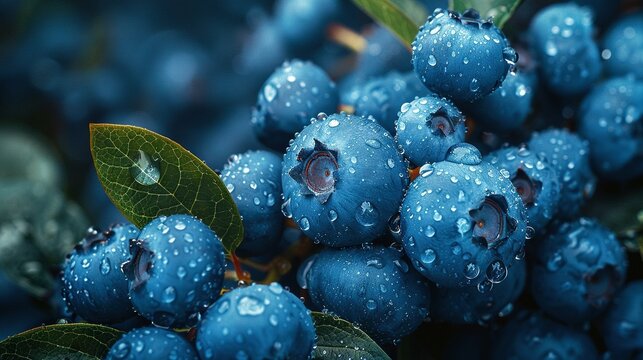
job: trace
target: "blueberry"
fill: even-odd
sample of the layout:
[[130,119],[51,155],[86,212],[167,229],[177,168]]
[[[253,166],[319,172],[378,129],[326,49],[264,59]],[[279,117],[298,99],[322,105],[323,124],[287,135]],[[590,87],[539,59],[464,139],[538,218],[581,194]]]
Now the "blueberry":
[[291,62],[287,61],[270,76],[263,85],[259,93],[256,107],[252,116],[252,123],[253,129],[261,141],[272,148],[281,152],[288,145],[288,141],[294,137],[295,133],[300,131],[309,123],[311,118],[322,112],[335,112],[338,105],[338,93],[334,83],[323,70],[311,63],[295,60]]
[[309,311],[298,298],[277,283],[266,285],[254,285],[235,289],[223,295],[206,313],[197,330],[196,347],[202,359],[304,359],[310,358],[316,338],[314,325]]
[[[601,321],[601,331],[605,342],[608,349],[615,354],[621,354],[622,358],[633,359],[635,354],[641,355],[643,352],[643,306],[643,281],[638,280],[630,283],[616,296]],[[615,358],[621,358],[616,355]]]
[[537,239],[531,272],[531,288],[534,299],[545,312],[552,317],[570,324],[577,324],[595,317],[606,307],[625,280],[627,260],[623,249],[613,233],[593,219],[580,218],[579,220],[562,224],[545,237]]
[[552,167],[556,169],[561,191],[557,215],[564,219],[570,219],[577,216],[585,200],[594,195],[596,180],[589,163],[589,143],[578,136],[565,129],[550,129],[540,132],[533,133],[528,144],[529,149],[547,160]]
[[613,76],[627,75],[631,73],[635,75],[638,79],[643,79],[643,11],[638,11],[624,16],[611,26],[604,36],[602,42],[603,52],[600,54],[605,61],[605,70],[608,75]]
[[595,87],[583,101],[578,115],[578,133],[590,142],[590,157],[593,168],[600,177],[613,181],[622,181],[635,178],[643,174],[643,163],[640,158],[643,153],[643,80],[636,80],[632,77],[623,77],[609,80]]
[[558,209],[560,198],[560,187],[557,171],[548,163],[546,159],[529,150],[525,145],[518,147],[506,147],[491,153],[484,158],[486,160],[500,169],[505,169],[510,173],[511,179],[527,210],[530,226],[537,230],[544,230],[545,226],[552,220]]
[[340,15],[343,1],[338,0],[278,0],[275,5],[275,20],[277,28],[280,34],[293,49],[309,49],[319,44],[324,38],[327,26]]
[[131,224],[123,224],[113,226],[102,232],[95,228],[90,228],[86,237],[73,250],[64,265],[63,276],[63,296],[70,309],[83,319],[92,322],[110,324],[121,322],[134,316],[132,305],[128,297],[128,283],[127,279],[120,269],[120,265],[129,258],[128,244],[130,240],[138,236],[139,230]]
[[243,219],[244,229],[244,240],[237,249],[238,253],[243,256],[259,255],[267,252],[274,247],[280,239],[283,226],[283,220],[281,212],[281,177],[282,159],[274,153],[267,151],[250,151],[239,155],[234,155],[224,167],[221,176],[222,180],[231,194]]
[[200,318],[200,313],[213,303],[218,297],[222,286],[225,263],[224,250],[218,236],[199,220],[189,215],[173,215],[168,217],[162,216],[153,220],[143,228],[138,238],[130,242],[131,261],[124,264],[123,268],[129,279],[129,292],[132,303],[137,312],[161,327],[186,327],[194,326]]
[[553,321],[537,313],[522,312],[515,317],[496,334],[492,349],[491,359],[495,360],[516,359],[532,360],[551,359],[588,360],[596,360],[600,358],[591,338],[586,334]]
[[412,70],[411,61],[411,57],[406,47],[400,42],[399,38],[386,28],[377,25],[369,34],[365,35],[366,43],[366,47],[359,55],[355,69],[349,76],[364,80],[373,77],[383,75],[391,71],[397,71],[404,72]]
[[424,165],[420,170],[420,174],[412,183],[404,199],[401,210],[401,229],[403,246],[416,269],[439,286],[450,287],[477,286],[482,291],[486,292],[506,278],[509,268],[523,252],[526,233],[527,219],[524,205],[510,180],[509,171],[496,169],[493,165],[483,161],[477,149],[471,145],[463,143],[450,148],[445,161]]
[[475,120],[476,125],[480,125],[483,130],[499,133],[501,134],[510,132],[521,128],[525,122],[532,108],[532,100],[535,88],[534,83],[534,76],[520,72],[515,73],[509,73],[502,83],[500,87],[488,95],[473,103],[464,105],[465,112]]
[[297,136],[284,157],[282,180],[285,201],[282,208],[286,217],[292,217],[308,237],[329,246],[349,246],[372,241],[384,233],[388,219],[397,212],[408,181],[407,165],[397,150],[393,137],[373,119],[343,114],[323,115],[309,125]]
[[393,135],[395,131],[395,121],[397,118],[397,114],[401,105],[412,100],[418,96],[425,95],[427,91],[418,80],[414,73],[405,73],[391,72],[385,76],[373,79],[360,86],[349,95],[347,102],[343,102],[343,104],[353,106],[355,115],[368,116],[372,116],[388,131]]
[[327,310],[355,324],[379,342],[388,343],[407,335],[414,331],[428,315],[428,309],[430,301],[430,288],[425,279],[413,269],[398,250],[380,246],[339,249],[326,249],[310,258],[300,269],[300,286],[307,289],[314,306]]
[[481,20],[476,10],[468,10],[462,14],[437,8],[421,28],[412,45],[413,52],[412,59],[415,71],[427,88],[441,96],[447,97],[457,103],[474,101],[488,94],[501,85],[512,64],[517,61],[516,53],[509,45],[503,33],[489,20]]
[[133,360],[156,359],[173,359],[198,360],[197,354],[190,343],[178,334],[173,331],[154,327],[143,327],[131,331],[122,336],[117,342],[113,344],[105,358],[107,360]]
[[506,280],[494,286],[488,291],[483,287],[481,292],[478,286],[470,286],[462,288],[435,287],[432,294],[431,311],[433,320],[458,324],[473,323],[486,323],[498,316],[507,316],[513,310],[513,304],[523,291],[526,280],[526,266],[524,261],[518,261],[509,269]]
[[586,8],[570,3],[551,5],[539,11],[533,19],[529,29],[532,53],[540,63],[540,70],[541,78],[551,91],[561,96],[572,96],[581,94],[589,89],[601,74],[601,61],[597,44],[592,37],[594,31],[591,12]]
[[396,125],[396,141],[403,150],[403,154],[414,164],[420,166],[431,162],[444,161],[448,148],[464,141],[466,129],[464,116],[448,99],[432,95],[421,98],[417,98],[409,103],[405,103],[401,106]]

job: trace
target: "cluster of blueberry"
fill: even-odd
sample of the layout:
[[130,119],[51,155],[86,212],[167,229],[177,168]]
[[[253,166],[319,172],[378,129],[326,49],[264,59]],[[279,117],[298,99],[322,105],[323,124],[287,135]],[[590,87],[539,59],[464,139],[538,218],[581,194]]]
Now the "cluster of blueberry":
[[[225,274],[235,256],[226,257],[219,235],[192,215],[176,214],[154,218],[140,230],[125,222],[102,231],[93,227],[63,263],[62,290],[68,319],[104,324],[128,331],[110,349],[107,359],[304,359],[312,357],[317,339],[311,310],[335,314],[363,330],[390,353],[407,336],[428,326],[451,331],[451,326],[480,325],[493,342],[471,349],[475,358],[512,359],[600,359],[637,359],[643,355],[643,281],[628,268],[628,255],[614,232],[582,211],[600,183],[639,181],[643,175],[643,14],[640,10],[622,16],[596,40],[592,11],[574,2],[543,7],[530,21],[527,33],[511,42],[499,28],[472,9],[462,13],[442,9],[436,1],[424,1],[433,11],[411,45],[411,53],[388,31],[380,27],[367,36],[362,50],[353,58],[352,71],[342,76],[325,71],[323,55],[312,61],[288,60],[279,66],[274,60],[306,53],[323,44],[324,30],[330,22],[341,21],[348,14],[340,1],[277,1],[273,18],[260,17],[257,34],[249,42],[274,70],[259,90],[249,124],[263,148],[232,156],[219,173],[243,219],[244,239],[235,253],[245,259],[272,259],[294,243],[312,243],[290,278],[248,285],[238,276]],[[190,42],[174,33],[157,35],[144,50],[151,62],[140,61],[146,98],[173,118],[210,103],[215,94],[198,87],[213,59],[189,46]],[[31,70],[34,84],[44,90],[54,85],[51,63]],[[175,43],[189,55],[166,54],[167,43]],[[244,52],[239,61],[256,69],[260,62]],[[449,358],[449,350],[437,345],[433,355]],[[71,94],[62,104],[76,105]],[[168,76],[146,76],[152,70]]]

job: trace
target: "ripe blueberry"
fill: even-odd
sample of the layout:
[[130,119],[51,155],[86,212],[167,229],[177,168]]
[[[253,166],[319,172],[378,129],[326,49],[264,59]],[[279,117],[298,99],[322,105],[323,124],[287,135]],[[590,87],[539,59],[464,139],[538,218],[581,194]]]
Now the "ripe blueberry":
[[634,359],[636,353],[640,356],[643,352],[643,306],[643,281],[638,280],[630,283],[616,296],[601,321],[601,331],[608,350],[613,353],[614,358]]
[[63,297],[72,311],[83,319],[91,322],[111,324],[122,322],[134,316],[132,305],[128,297],[128,284],[127,279],[120,269],[120,265],[129,258],[128,244],[130,240],[138,236],[139,230],[131,224],[113,225],[107,231],[100,231],[95,228],[90,228],[86,237],[73,250],[64,265],[63,276]]
[[218,237],[204,224],[194,217],[187,215],[173,215],[168,217],[162,216],[153,220],[143,228],[138,238],[131,241],[130,246],[131,261],[124,264],[123,268],[128,277],[131,300],[137,312],[161,327],[188,327],[196,325],[200,318],[200,314],[218,298],[222,286],[225,264],[223,247]]
[[267,151],[251,151],[238,155],[234,155],[224,167],[221,174],[221,178],[234,200],[244,223],[244,240],[237,249],[238,254],[245,256],[261,255],[273,248],[280,239],[283,226],[283,218],[280,210],[281,200],[281,175],[282,159],[274,153]]
[[396,128],[395,137],[398,144],[403,150],[403,154],[412,163],[419,166],[432,162],[444,160],[448,149],[454,145],[464,141],[466,129],[464,116],[448,99],[432,95],[421,98],[417,98],[409,103],[405,103],[401,106],[398,119],[395,124]]
[[338,105],[338,94],[335,84],[322,69],[312,63],[295,60],[284,62],[266,81],[259,92],[256,107],[253,112],[251,123],[255,133],[262,142],[276,150],[283,151],[296,132],[300,131],[309,123],[311,118],[315,116],[320,112],[335,112]]
[[299,280],[301,288],[307,288],[312,302],[315,306],[329,311],[359,326],[372,337],[378,341],[387,343],[407,335],[414,331],[428,315],[428,309],[430,301],[430,289],[427,281],[413,269],[398,250],[375,245],[374,247],[358,247],[342,249],[326,249],[310,258],[300,269]]
[[309,359],[316,339],[314,324],[309,311],[299,299],[276,282],[269,285],[252,285],[248,287],[237,288],[223,295],[206,313],[197,330],[196,347],[202,359]]
[[373,119],[343,114],[321,115],[319,119],[310,124],[297,136],[284,157],[282,180],[285,201],[282,208],[286,217],[292,217],[307,236],[328,246],[347,246],[373,241],[385,231],[388,219],[396,213],[408,182],[407,165],[398,151],[391,135]]
[[318,45],[321,40],[323,40],[327,25],[339,15],[343,2],[339,0],[278,0],[275,5],[275,21],[279,33],[291,48],[295,50],[299,49],[304,50]]
[[113,344],[105,358],[107,360],[133,360],[156,359],[175,359],[198,360],[197,353],[189,342],[181,336],[173,331],[154,327],[143,327],[131,331],[122,336],[117,342]]
[[469,10],[461,14],[446,10],[436,9],[419,31],[412,45],[413,52],[412,59],[415,71],[427,88],[441,96],[447,97],[457,103],[474,101],[488,94],[501,85],[512,64],[517,61],[517,54],[509,45],[503,33],[489,20],[481,20],[479,14],[474,10]]
[[602,41],[602,45],[604,49],[601,54],[604,61],[606,73],[610,76],[617,76],[626,75],[632,73],[639,79],[643,79],[643,11],[640,10],[631,14],[624,16],[611,26],[604,36]]
[[562,224],[547,236],[538,239],[532,256],[533,260],[531,271],[531,288],[534,299],[545,312],[552,317],[570,324],[578,324],[595,317],[606,307],[624,282],[627,268],[627,259],[623,249],[613,233],[593,219],[580,218],[579,220]]
[[483,161],[477,149],[471,145],[464,143],[456,145],[450,149],[445,161],[425,165],[420,170],[420,176],[413,181],[404,199],[401,210],[401,229],[403,246],[416,269],[439,286],[458,287],[474,285],[487,290],[506,279],[508,267],[523,255],[527,221],[525,206],[510,180],[510,173],[505,170],[499,170],[491,164]]

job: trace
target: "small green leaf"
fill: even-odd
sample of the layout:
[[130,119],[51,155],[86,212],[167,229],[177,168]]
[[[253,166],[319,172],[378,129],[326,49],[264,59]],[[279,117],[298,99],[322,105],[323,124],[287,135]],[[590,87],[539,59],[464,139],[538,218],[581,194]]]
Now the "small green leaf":
[[489,17],[493,17],[495,25],[501,29],[510,18],[523,0],[449,0],[449,8],[458,12],[463,12],[468,9],[472,8],[476,10],[480,13],[481,18],[485,19]]
[[317,335],[317,345],[313,353],[313,359],[336,359],[340,358],[351,359],[372,360],[385,359],[390,360],[390,358],[368,335],[349,322],[331,315],[317,312],[312,313],[315,324]]
[[175,142],[151,131],[139,127],[108,124],[90,124],[91,151],[97,173],[107,195],[127,219],[140,228],[160,215],[189,214],[196,216],[206,224],[220,237],[226,250],[232,252],[243,240],[243,229],[240,216],[233,199],[218,175],[201,160]]
[[354,3],[378,23],[387,28],[400,38],[409,48],[418,32],[418,27],[426,21],[427,17],[427,13],[425,8],[414,0],[353,0]]
[[0,360],[31,359],[35,360],[42,359],[90,360],[99,360],[104,358],[112,344],[120,338],[122,332],[112,328],[93,324],[58,324],[38,327],[8,338],[0,343]]

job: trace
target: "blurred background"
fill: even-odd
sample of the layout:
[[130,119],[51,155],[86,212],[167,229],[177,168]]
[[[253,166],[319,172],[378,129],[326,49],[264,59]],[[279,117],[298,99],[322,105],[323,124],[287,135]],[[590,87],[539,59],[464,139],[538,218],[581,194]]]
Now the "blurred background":
[[[346,74],[367,79],[392,71],[411,71],[410,54],[392,34],[375,24],[348,0],[320,0],[152,1],[76,1],[0,0],[0,319],[0,339],[43,323],[52,323],[65,316],[57,279],[60,264],[65,255],[82,237],[88,226],[106,227],[122,217],[105,196],[94,172],[89,149],[88,123],[103,122],[142,126],[174,139],[215,169],[220,169],[231,154],[263,148],[252,133],[250,119],[259,89],[270,73],[286,59],[310,60],[324,69],[341,86]],[[599,32],[606,28],[619,11],[619,4],[604,0],[577,1],[596,9]],[[552,1],[527,0],[506,28],[525,29],[534,12]],[[422,0],[427,9],[447,6],[446,0]],[[346,37],[352,32],[361,35],[357,38]],[[556,117],[565,116],[558,106]]]

